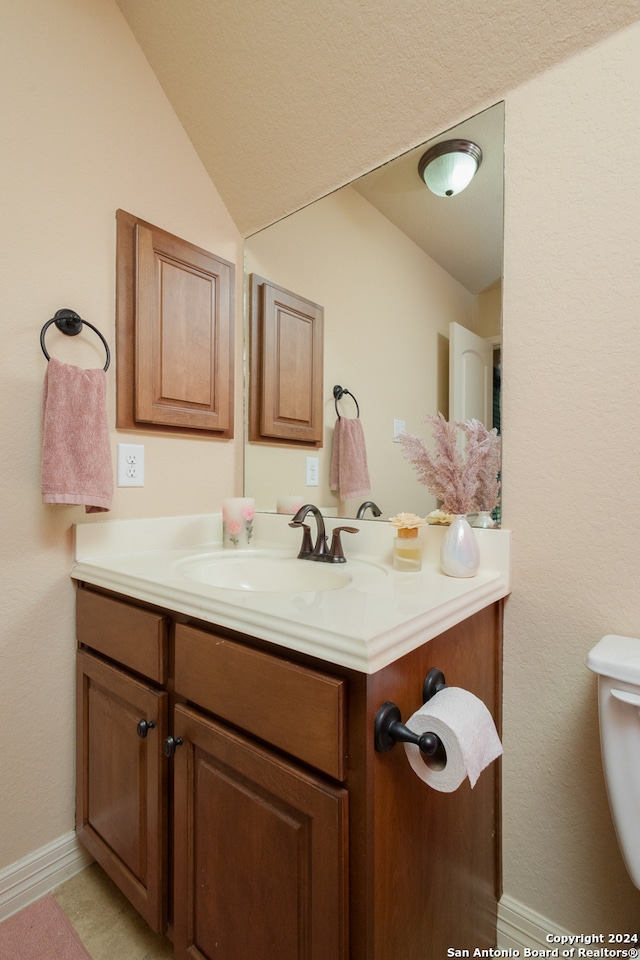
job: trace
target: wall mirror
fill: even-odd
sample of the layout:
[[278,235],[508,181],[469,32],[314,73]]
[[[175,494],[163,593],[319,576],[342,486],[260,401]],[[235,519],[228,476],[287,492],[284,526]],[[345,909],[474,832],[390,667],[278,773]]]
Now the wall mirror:
[[[417,480],[393,434],[400,428],[429,438],[425,416],[439,411],[448,417],[460,416],[450,409],[450,331],[464,328],[490,345],[499,362],[502,316],[504,141],[504,103],[499,103],[345,186],[249,237],[245,246],[245,277],[257,274],[324,307],[324,441],[321,449],[279,448],[253,441],[245,444],[245,495],[255,497],[257,510],[274,511],[278,499],[296,495],[338,516],[355,516],[361,500],[341,500],[330,490],[329,475],[336,413],[333,388],[338,383],[357,399],[365,439],[372,500],[379,505],[384,521],[401,510],[427,514],[438,505]],[[480,145],[483,155],[479,170],[469,186],[458,195],[444,198],[433,195],[418,175],[419,160],[430,145],[458,137]],[[342,416],[356,417],[356,406],[348,395],[338,405]],[[318,479],[317,485],[307,485],[309,466]],[[493,414],[499,420],[499,393]]]

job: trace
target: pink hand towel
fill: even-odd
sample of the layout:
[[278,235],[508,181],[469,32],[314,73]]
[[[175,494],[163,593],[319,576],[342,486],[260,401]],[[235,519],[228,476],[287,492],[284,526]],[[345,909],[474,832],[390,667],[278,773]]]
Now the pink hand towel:
[[335,424],[330,475],[330,489],[338,492],[341,500],[370,495],[370,484],[364,434],[360,418],[348,419],[340,416]]
[[43,406],[42,467],[42,497],[44,503],[85,505],[85,513],[108,511],[111,507],[114,485],[106,404],[106,372],[101,369],[82,369],[51,358],[48,363],[44,383]]

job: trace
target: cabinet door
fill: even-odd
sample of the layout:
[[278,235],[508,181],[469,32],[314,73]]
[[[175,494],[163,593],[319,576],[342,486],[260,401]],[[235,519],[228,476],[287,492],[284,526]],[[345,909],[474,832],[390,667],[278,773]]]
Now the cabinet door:
[[[161,747],[167,729],[167,695],[82,650],[77,656],[77,773],[76,828],[79,839],[155,931],[163,933],[166,923],[166,864],[167,860],[166,769]],[[143,727],[138,727],[142,720],[148,725],[146,735]]]
[[117,424],[119,428],[187,434],[195,430],[226,439],[233,437],[234,307],[234,264],[119,209],[117,216],[118,228],[117,263]]
[[174,736],[184,740],[176,752],[174,847],[174,947],[177,960],[257,960],[346,960],[347,951],[347,792],[321,780],[225,727],[187,707],[176,706],[174,718]]
[[251,316],[249,438],[252,442],[299,443],[321,447],[323,440],[323,307],[252,273],[251,278]]

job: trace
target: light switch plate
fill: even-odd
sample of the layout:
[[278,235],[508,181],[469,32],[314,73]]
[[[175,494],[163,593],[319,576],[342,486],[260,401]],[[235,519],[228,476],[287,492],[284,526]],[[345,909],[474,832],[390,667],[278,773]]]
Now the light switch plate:
[[119,443],[118,444],[117,486],[144,486],[144,445]]

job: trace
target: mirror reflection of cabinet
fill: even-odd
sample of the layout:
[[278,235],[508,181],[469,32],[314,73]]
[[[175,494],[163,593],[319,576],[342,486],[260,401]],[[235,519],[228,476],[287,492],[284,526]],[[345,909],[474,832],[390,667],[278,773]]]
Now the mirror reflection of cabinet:
[[117,214],[117,337],[118,359],[117,382],[117,428],[183,433],[195,430],[226,438],[233,437],[233,264],[120,210]]
[[250,285],[251,295],[250,388],[249,441],[299,443],[322,447],[323,431],[323,363],[324,311],[321,306],[252,273]]
[[[426,515],[437,506],[394,441],[396,419],[405,423],[406,431],[428,437],[425,417],[438,412],[453,418],[449,405],[449,332],[452,321],[493,343],[500,340],[502,312],[504,104],[497,104],[429,141],[429,145],[450,138],[468,139],[482,146],[483,162],[471,185],[460,194],[448,199],[431,194],[417,172],[426,143],[247,238],[245,252],[246,274],[257,273],[286,288],[300,291],[325,307],[325,437],[318,465],[319,484],[312,494],[313,501],[336,509],[340,517],[355,516],[360,500],[340,501],[329,485],[333,419],[332,391],[336,382],[347,386],[358,398],[365,435],[372,496],[387,518],[402,510]],[[245,489],[259,510],[273,510],[283,491],[298,492],[305,484],[304,449],[250,442],[245,445]]]

